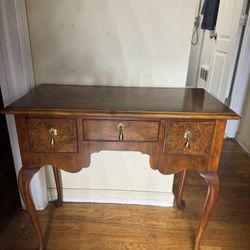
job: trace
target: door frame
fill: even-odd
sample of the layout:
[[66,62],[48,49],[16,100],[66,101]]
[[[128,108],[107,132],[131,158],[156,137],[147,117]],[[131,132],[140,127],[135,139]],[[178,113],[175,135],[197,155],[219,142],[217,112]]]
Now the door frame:
[[[27,21],[25,0],[0,0],[0,81],[4,106],[6,106],[26,93],[35,86],[33,72],[31,53]],[[43,209],[47,206],[48,202],[45,174],[44,169],[34,176],[31,182],[31,190],[35,206],[39,210]],[[11,145],[12,152],[16,174],[17,176],[22,165],[21,157],[16,130],[14,117],[13,115],[6,115],[6,118]],[[24,207],[23,201],[22,206]]]
[[[243,106],[245,99],[245,94],[247,89],[248,83],[248,77],[250,65],[249,61],[250,55],[250,17],[248,16],[247,24],[246,24],[244,36],[242,42],[239,59],[232,92],[230,107],[232,109],[239,114],[241,114]],[[200,39],[196,49],[193,49],[193,53],[197,54],[196,55],[195,68],[195,83],[191,87],[197,87],[200,68],[201,56],[204,46],[205,32],[199,28],[199,33]],[[240,121],[228,121],[226,130],[225,137],[229,137],[234,138],[236,135],[237,130],[239,126]],[[232,72],[236,63],[235,61],[237,52],[240,47],[236,46],[235,47],[233,54],[234,65],[231,65],[230,70],[231,77],[229,77],[227,89],[230,89],[229,83],[231,85]],[[242,12],[247,9],[247,2],[250,0],[244,0]],[[239,35],[242,28],[240,25],[237,32]],[[239,45],[239,39],[238,37],[236,44]]]
[[[230,108],[234,110],[236,112],[241,115],[243,107],[244,101],[245,103],[247,89],[248,85],[248,80],[250,69],[250,18],[248,13],[248,18],[242,43],[238,64],[233,87],[231,103],[230,104]],[[226,133],[227,131],[227,136],[230,137],[235,137],[238,127],[239,127],[240,121],[236,120],[238,121],[229,121]],[[248,1],[250,0],[246,0],[246,2]]]

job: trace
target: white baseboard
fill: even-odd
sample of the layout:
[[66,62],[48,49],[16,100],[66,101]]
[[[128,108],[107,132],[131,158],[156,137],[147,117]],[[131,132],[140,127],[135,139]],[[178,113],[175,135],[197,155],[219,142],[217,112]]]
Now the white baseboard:
[[[174,203],[174,195],[169,192],[152,192],[136,191],[116,190],[82,189],[69,189],[65,188],[63,191],[63,201],[68,202],[80,202],[103,203],[110,203],[129,204],[150,205],[157,206],[172,207]],[[53,200],[57,198],[56,188],[49,188],[48,191],[49,196],[49,200]]]

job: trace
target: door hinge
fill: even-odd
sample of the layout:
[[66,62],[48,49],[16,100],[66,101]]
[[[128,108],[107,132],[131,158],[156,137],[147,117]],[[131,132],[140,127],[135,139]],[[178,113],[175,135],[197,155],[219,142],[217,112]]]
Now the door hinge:
[[248,18],[248,15],[246,14],[242,14],[240,18],[240,26],[246,26]]
[[231,101],[231,97],[226,97],[224,102],[226,106],[227,105],[229,108]]

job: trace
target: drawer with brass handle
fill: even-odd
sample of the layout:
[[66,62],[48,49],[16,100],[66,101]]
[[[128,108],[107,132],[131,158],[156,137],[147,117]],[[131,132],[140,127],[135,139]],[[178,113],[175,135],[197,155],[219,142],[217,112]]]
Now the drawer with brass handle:
[[29,141],[30,151],[35,153],[56,152],[61,152],[65,153],[70,152],[78,152],[77,146],[77,142],[76,121],[73,119],[55,119],[27,118],[26,121],[28,133]]
[[167,122],[166,127],[166,134],[164,146],[164,154],[173,154],[194,155],[205,156],[209,155],[212,144],[213,135],[214,131],[215,123],[213,122]]
[[147,142],[151,142],[158,141],[159,129],[159,121],[130,121],[126,120],[122,121],[118,120],[83,120],[83,137],[85,141],[128,141]]

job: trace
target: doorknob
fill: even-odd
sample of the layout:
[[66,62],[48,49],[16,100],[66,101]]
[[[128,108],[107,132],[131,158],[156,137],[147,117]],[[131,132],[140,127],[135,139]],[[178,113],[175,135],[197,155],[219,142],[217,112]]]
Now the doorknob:
[[210,39],[212,39],[216,40],[217,38],[217,32],[211,32],[210,35]]

